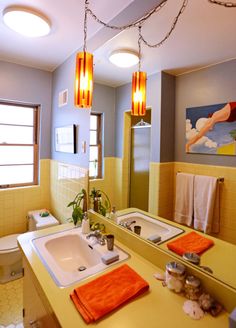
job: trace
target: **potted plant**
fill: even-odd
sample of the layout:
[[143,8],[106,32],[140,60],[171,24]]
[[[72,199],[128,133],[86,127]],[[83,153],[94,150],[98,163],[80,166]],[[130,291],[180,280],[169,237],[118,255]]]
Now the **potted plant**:
[[[75,226],[81,224],[83,217],[85,212],[87,212],[87,194],[85,189],[82,189],[75,197],[73,201],[68,204],[67,207],[72,207],[72,218],[71,218],[73,221]],[[83,205],[82,203],[83,200]],[[82,208],[81,206],[82,204]]]
[[89,194],[91,201],[92,199],[93,209],[94,211],[104,216],[106,216],[106,213],[111,211],[111,204],[108,196],[104,191],[97,189],[93,188],[91,191],[90,196]]

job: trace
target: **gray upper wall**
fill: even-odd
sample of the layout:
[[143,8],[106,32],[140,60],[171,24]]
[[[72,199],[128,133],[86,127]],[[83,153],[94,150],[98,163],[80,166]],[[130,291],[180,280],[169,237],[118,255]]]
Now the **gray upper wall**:
[[[89,120],[90,110],[86,109],[76,109],[74,106],[74,91],[75,65],[75,53],[61,65],[53,72],[53,82],[52,105],[52,114],[51,137],[51,158],[57,160],[61,162],[80,165],[82,167],[88,167],[88,163],[89,157],[88,151],[83,154],[81,145],[82,141],[85,141],[88,148],[89,142]],[[55,128],[64,126],[74,124],[77,126],[76,147],[77,150],[75,154],[71,154],[62,152],[55,152]],[[59,108],[58,104],[59,96],[59,92],[68,89],[68,103],[62,107]]]
[[[174,107],[175,93],[175,78],[163,72],[152,75],[147,77],[147,108],[151,108],[151,122],[152,126],[151,131],[151,162],[168,162],[174,160],[174,119],[175,121],[174,113],[175,105]],[[123,131],[124,111],[130,111],[131,105],[131,84],[127,84],[116,89],[116,135],[115,139],[116,143],[116,157],[123,157]]]
[[0,61],[0,100],[12,101],[41,106],[40,119],[40,145],[39,158],[41,159],[50,158],[50,148],[51,144],[50,141],[51,137],[50,133],[51,127],[51,104],[52,82],[52,73],[16,64]]
[[160,144],[161,142],[160,151],[160,162],[170,162],[174,161],[174,152],[175,144],[174,146],[175,128],[175,77],[166,73],[162,72],[162,77],[161,100],[161,129]]
[[92,111],[93,112],[103,113],[103,134],[104,156],[107,157],[115,157],[115,88],[95,83],[94,87],[94,91]]
[[[146,103],[148,108],[151,108],[151,122],[152,126],[151,133],[151,161],[160,161],[160,118],[161,96],[161,74],[154,74],[156,75],[149,76],[147,80],[147,90],[146,88],[147,95],[147,99]],[[131,97],[132,87],[130,83],[117,88],[116,89],[116,133],[115,137],[116,151],[116,157],[123,157],[123,140],[124,116],[124,112],[131,110]]]
[[[75,68],[75,53],[68,58],[68,60],[58,67],[53,73],[53,85],[52,108],[52,125],[51,138],[52,142],[51,153],[51,158],[62,162],[79,165],[88,169],[89,153],[89,139],[90,117],[90,109],[79,109],[74,107],[74,90]],[[92,111],[100,113],[104,113],[103,117],[104,121],[104,156],[114,156],[114,132],[115,100],[115,89],[107,86],[95,84],[94,87]],[[75,124],[78,126],[77,131],[77,136],[76,140],[77,146],[77,150],[75,154],[69,154],[55,151],[55,128],[71,124]],[[60,108],[58,106],[58,100],[59,92],[68,88],[68,104]],[[81,145],[84,140],[87,146],[87,151],[83,154]]]
[[187,74],[176,77],[176,91],[175,136],[175,161],[185,162],[214,165],[231,166],[236,166],[236,156],[209,155],[207,154],[202,155],[198,154],[185,154],[185,120],[186,108],[222,103],[236,100],[236,60],[226,62]]

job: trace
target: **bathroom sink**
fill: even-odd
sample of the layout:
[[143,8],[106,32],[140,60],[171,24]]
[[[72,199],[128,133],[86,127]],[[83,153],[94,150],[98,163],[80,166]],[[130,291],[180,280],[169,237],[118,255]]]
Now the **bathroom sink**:
[[162,221],[151,217],[142,213],[136,212],[132,212],[125,215],[117,216],[117,223],[122,226],[129,225],[133,232],[135,226],[140,226],[141,228],[140,236],[145,239],[152,241],[156,244],[160,244],[184,232],[184,230]]
[[119,254],[119,259],[108,265],[102,262],[101,258],[104,254],[111,253],[107,250],[107,246],[96,243],[94,245],[94,239],[87,239],[86,236],[81,233],[81,228],[73,228],[65,231],[36,238],[31,241],[37,253],[56,284],[61,287],[65,287],[82,280],[92,275],[102,271],[114,264],[123,261],[129,257],[129,255],[121,249],[115,245],[114,247],[114,251]]

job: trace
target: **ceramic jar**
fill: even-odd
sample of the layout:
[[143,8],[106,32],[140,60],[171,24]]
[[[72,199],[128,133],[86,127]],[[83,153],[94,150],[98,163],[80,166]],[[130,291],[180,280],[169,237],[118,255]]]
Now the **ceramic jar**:
[[194,301],[198,300],[200,296],[202,291],[201,290],[201,282],[197,277],[193,276],[189,275],[191,276],[187,276],[185,280],[185,287],[184,285],[185,291],[185,296],[189,299]]
[[175,291],[173,292],[179,293],[183,291],[184,289],[185,279],[186,269],[184,265],[180,263],[176,262],[168,262],[166,266],[166,277],[165,279],[166,285],[169,289]]

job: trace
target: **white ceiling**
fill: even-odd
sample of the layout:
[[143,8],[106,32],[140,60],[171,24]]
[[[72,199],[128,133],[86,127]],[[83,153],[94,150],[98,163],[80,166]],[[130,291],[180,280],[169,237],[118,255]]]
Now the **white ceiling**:
[[[51,71],[64,62],[74,51],[82,46],[83,40],[84,0],[0,0],[0,60],[4,60]],[[52,30],[48,36],[32,39],[21,36],[4,25],[2,18],[2,13],[5,8],[12,5],[27,6],[33,8],[47,16],[51,22]],[[94,11],[106,21],[112,19],[130,3],[134,0],[120,0],[115,2],[110,6],[110,0],[90,0],[90,4]],[[102,27],[89,18],[88,38],[92,37]]]
[[[180,19],[173,33],[163,46],[156,48],[148,48],[142,44],[142,69],[146,71],[148,75],[163,70],[175,75],[180,74],[203,67],[236,58],[236,35],[235,30],[236,8],[227,8],[212,4],[207,0],[189,0],[188,5]],[[36,39],[26,39],[9,30],[0,19],[0,59],[46,70],[52,71],[63,62],[75,51],[83,45],[83,0],[21,0],[1,0],[0,5],[0,12],[9,5],[25,5],[32,6],[45,14],[51,20],[53,29],[49,36]],[[88,50],[94,52],[95,70],[95,80],[101,83],[116,86],[130,82],[132,73],[137,67],[128,69],[118,68],[111,64],[108,59],[110,52],[120,48],[125,48],[137,50],[137,29],[132,29],[120,33],[102,28],[89,17],[88,26],[88,36],[90,40],[88,44]],[[120,22],[127,22],[133,19],[134,12],[139,17],[160,0],[133,0],[119,0],[115,1],[107,0],[90,0],[90,6],[97,15],[107,22],[115,18]],[[161,40],[169,29],[181,5],[183,0],[168,0],[167,4],[156,14],[151,17],[145,24],[143,28],[143,34],[149,43],[155,43]]]

